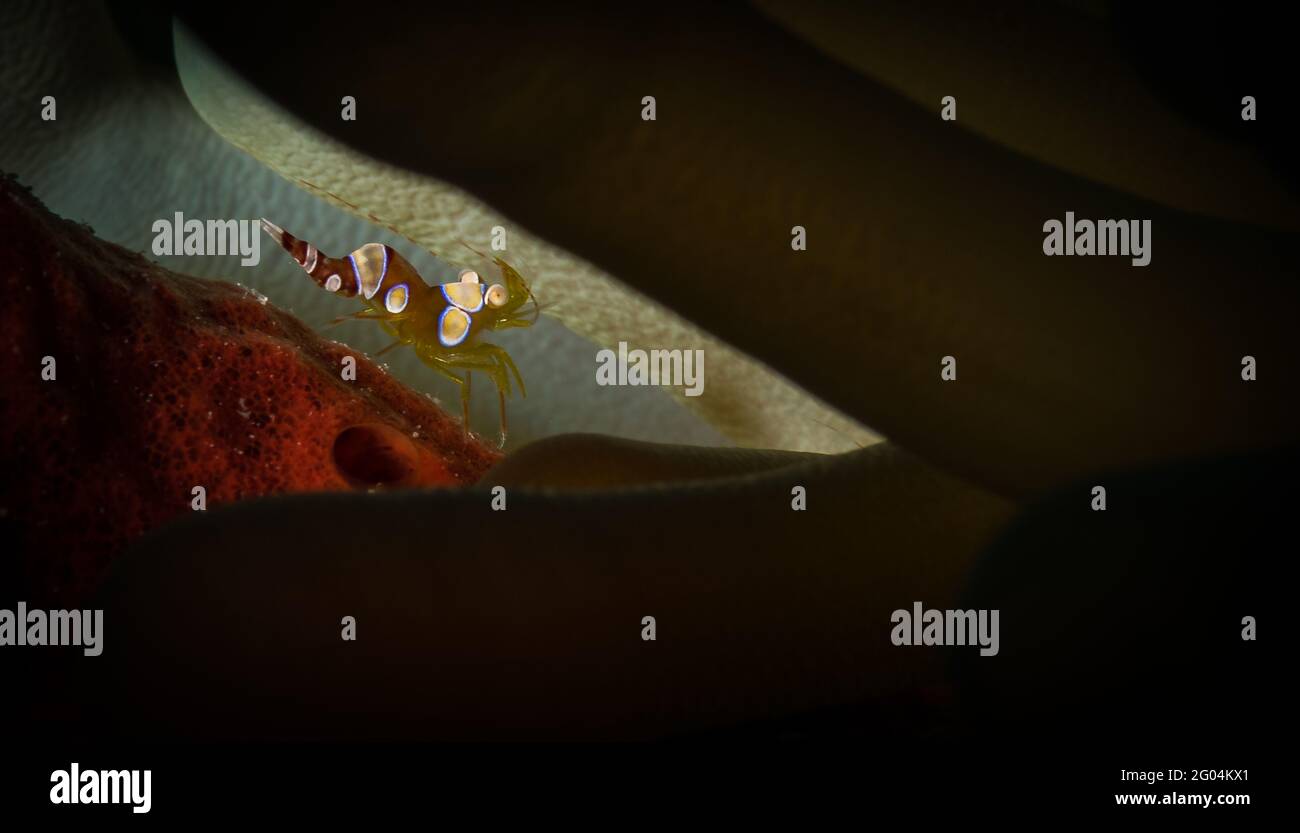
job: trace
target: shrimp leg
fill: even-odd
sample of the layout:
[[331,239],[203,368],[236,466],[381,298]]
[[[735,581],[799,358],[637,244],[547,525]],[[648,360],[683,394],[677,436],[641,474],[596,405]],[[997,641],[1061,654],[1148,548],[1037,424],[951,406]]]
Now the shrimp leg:
[[463,369],[466,378],[462,386],[462,406],[468,431],[468,412],[470,397],[469,375],[471,371],[483,372],[491,379],[497,388],[500,414],[500,445],[504,446],[508,433],[505,404],[505,397],[512,392],[510,377],[512,371],[519,382],[522,395],[523,385],[516,367],[503,348],[490,344],[480,344],[465,350],[421,357],[432,366],[435,362],[447,368]]

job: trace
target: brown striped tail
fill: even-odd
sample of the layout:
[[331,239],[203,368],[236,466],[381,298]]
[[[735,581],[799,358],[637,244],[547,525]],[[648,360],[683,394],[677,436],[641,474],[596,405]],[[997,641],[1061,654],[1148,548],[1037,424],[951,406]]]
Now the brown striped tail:
[[314,244],[298,239],[267,219],[261,218],[262,229],[288,252],[318,285],[330,291],[350,297],[357,295],[357,282],[350,264],[348,260],[330,257],[320,252]]

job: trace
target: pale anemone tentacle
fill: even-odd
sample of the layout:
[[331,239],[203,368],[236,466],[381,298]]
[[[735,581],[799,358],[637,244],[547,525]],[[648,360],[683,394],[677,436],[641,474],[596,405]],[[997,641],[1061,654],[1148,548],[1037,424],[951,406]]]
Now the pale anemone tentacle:
[[556,300],[547,314],[598,345],[637,344],[678,344],[708,352],[711,374],[708,396],[688,397],[679,389],[668,389],[688,407],[738,445],[833,453],[851,450],[879,441],[879,436],[757,361],[694,326],[674,312],[631,289],[584,260],[517,227],[480,200],[452,185],[369,158],[320,133],[279,107],[230,70],[179,23],[175,35],[177,65],[182,84],[197,112],[220,135],[285,177],[299,183],[308,182],[324,193],[318,195],[355,213],[379,217],[434,253],[455,250],[459,241],[476,239],[485,230],[500,225],[511,226],[510,263],[526,269],[536,295]]

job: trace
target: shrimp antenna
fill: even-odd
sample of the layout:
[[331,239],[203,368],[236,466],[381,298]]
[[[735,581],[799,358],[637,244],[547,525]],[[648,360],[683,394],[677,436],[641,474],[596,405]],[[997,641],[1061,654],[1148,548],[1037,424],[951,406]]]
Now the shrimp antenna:
[[407,241],[417,248],[426,251],[435,257],[440,257],[437,253],[411,237],[387,221],[332,192],[305,179],[298,177],[291,178],[306,190],[323,195],[351,209],[357,214],[363,216],[373,223],[384,228]]
[[531,302],[534,308],[534,313],[532,323],[535,324],[540,317],[541,307],[540,303],[537,301],[528,282],[524,280],[522,276],[519,276],[519,279],[523,284]]
[[491,259],[489,257],[466,242],[461,238],[457,238],[458,243],[485,260]]
[[809,416],[808,420],[825,428],[843,437],[853,443],[860,450],[869,447],[859,442],[846,431],[823,421]]

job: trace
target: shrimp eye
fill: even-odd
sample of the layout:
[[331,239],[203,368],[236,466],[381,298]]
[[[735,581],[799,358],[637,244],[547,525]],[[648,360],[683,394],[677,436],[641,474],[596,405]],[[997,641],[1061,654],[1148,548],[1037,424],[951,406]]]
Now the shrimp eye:
[[509,299],[509,294],[506,288],[502,285],[498,284],[494,284],[487,289],[485,295],[486,302],[490,307],[497,308],[504,306]]
[[478,275],[474,270],[466,269],[459,273],[459,281],[463,283],[479,283],[480,279]]

